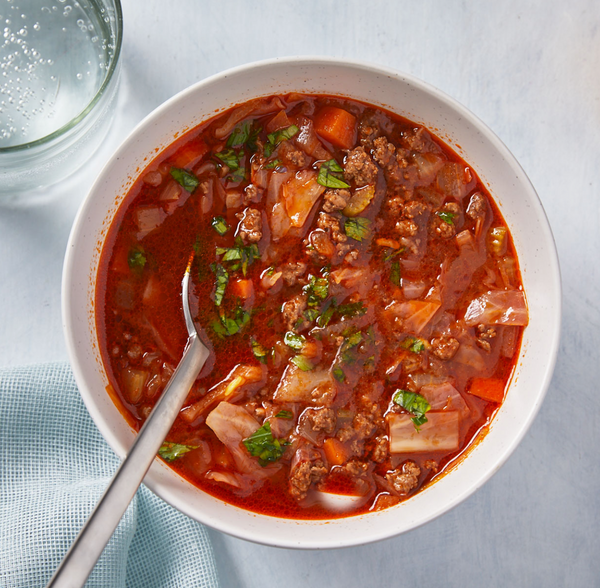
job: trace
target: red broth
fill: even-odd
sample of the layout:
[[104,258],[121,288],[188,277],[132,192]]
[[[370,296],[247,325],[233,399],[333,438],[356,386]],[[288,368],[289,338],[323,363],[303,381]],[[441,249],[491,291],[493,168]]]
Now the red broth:
[[[247,510],[288,518],[330,518],[386,508],[408,498],[446,471],[484,431],[501,403],[516,362],[527,311],[516,255],[507,226],[488,192],[468,164],[424,128],[373,106],[339,98],[293,94],[259,99],[236,107],[188,132],[154,160],[135,182],[113,222],[103,249],[97,287],[97,326],[113,399],[134,428],[142,426],[181,357],[186,338],[180,295],[181,281],[190,253],[194,250],[192,310],[212,355],[192,389],[160,453],[173,469],[204,491]],[[356,505],[344,511],[330,510],[326,493],[352,495]]]

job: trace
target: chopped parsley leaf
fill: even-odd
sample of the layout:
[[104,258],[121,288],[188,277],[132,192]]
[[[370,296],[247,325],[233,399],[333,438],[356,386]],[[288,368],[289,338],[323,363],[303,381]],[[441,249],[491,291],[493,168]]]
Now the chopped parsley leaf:
[[260,127],[254,127],[247,121],[235,128],[229,137],[226,144],[227,148],[246,146],[252,151],[257,151],[256,141],[261,129]]
[[212,328],[219,337],[231,336],[236,334],[250,321],[250,316],[248,312],[244,311],[242,307],[238,306],[235,312],[234,318],[229,317],[222,311],[219,317],[219,321],[212,321]]
[[398,249],[392,249],[384,250],[383,259],[384,262],[390,261],[390,260],[399,255],[405,251],[405,247],[402,247]]
[[164,441],[158,452],[159,456],[167,462],[171,462],[198,447],[199,446],[191,446],[170,442]]
[[243,444],[251,455],[258,458],[259,464],[264,467],[270,463],[277,461],[281,458],[289,442],[274,438],[271,431],[270,423],[267,421],[249,437],[243,440]]
[[240,160],[243,155],[243,150],[237,153],[231,148],[226,148],[221,151],[214,154],[217,158],[231,170],[234,171],[239,169],[240,165]]
[[252,337],[251,343],[253,355],[262,363],[265,364],[267,363],[267,358],[270,352],[266,349],[258,342]]
[[[303,314],[304,318],[309,322],[311,322],[315,320],[319,317],[319,310],[315,308],[308,308]],[[301,318],[300,321],[301,323]]]
[[362,333],[359,331],[349,336],[346,340],[346,348],[351,348],[356,346],[362,341],[363,337]]
[[391,265],[390,276],[390,280],[394,285],[399,286],[401,285],[401,279],[400,264],[398,260],[394,260]]
[[411,419],[417,431],[419,431],[420,426],[427,422],[428,420],[424,413],[429,411],[431,407],[426,398],[419,394],[405,390],[398,389],[393,396],[393,402],[400,406],[413,415]]
[[293,349],[299,351],[303,348],[306,341],[305,337],[297,334],[291,331],[287,331],[284,337],[284,343]]
[[342,316],[352,318],[364,315],[368,311],[361,300],[356,302],[339,305],[336,309],[336,312]]
[[305,356],[301,355],[297,355],[291,358],[291,362],[295,364],[297,367],[303,371],[308,371],[312,370],[314,366],[312,364]]
[[330,321],[336,311],[336,303],[334,297],[327,302],[323,311],[317,319],[317,325],[322,328],[326,327]]
[[216,306],[221,306],[229,279],[229,275],[226,269],[220,264],[212,264],[211,268],[215,274],[216,278],[216,282],[214,300]]
[[337,366],[332,370],[333,375],[337,381],[341,382],[345,381],[345,374],[341,367]]
[[274,169],[281,165],[281,161],[279,159],[275,159],[270,161],[269,161],[264,165],[263,166],[264,169]]
[[321,301],[328,297],[329,285],[329,281],[328,277],[317,277],[313,275],[309,275],[309,283],[304,287],[304,291],[308,296],[307,302],[309,307],[315,307],[319,305]]
[[332,159],[325,162],[320,166],[317,179],[318,183],[328,188],[339,189],[349,188],[349,184],[343,180],[343,169],[335,159]]
[[444,222],[450,225],[454,224],[453,219],[454,221],[455,214],[450,212],[444,211],[440,211],[436,213]]
[[423,351],[426,347],[424,341],[421,339],[413,337],[408,337],[402,342],[401,346],[405,349],[409,350],[412,352],[417,354]]
[[200,183],[198,178],[192,173],[187,171],[188,170],[173,167],[170,171],[171,176],[188,192],[192,193]]
[[144,249],[140,246],[130,249],[128,256],[128,265],[130,269],[134,271],[141,272],[145,266],[147,260]]
[[225,235],[230,228],[225,219],[221,216],[217,216],[212,219],[211,224],[217,233],[222,236]]
[[275,418],[279,418],[289,420],[293,419],[293,414],[291,411],[287,410],[280,410],[275,416]]
[[369,219],[362,217],[356,217],[347,219],[344,226],[345,233],[348,237],[360,242],[369,235],[371,222]]
[[[236,247],[230,248],[226,248],[216,247],[216,255],[222,255],[222,261],[225,262],[240,261],[243,275],[246,276],[248,266],[252,264],[256,258],[260,258],[260,254],[258,246],[254,243],[245,247],[239,237],[236,240]],[[239,268],[240,263],[229,268],[233,271]]]
[[283,141],[288,140],[295,136],[299,132],[299,128],[295,125],[290,125],[289,127],[282,129],[276,131],[267,135],[267,142],[264,147],[264,153],[266,157],[270,156],[278,145]]

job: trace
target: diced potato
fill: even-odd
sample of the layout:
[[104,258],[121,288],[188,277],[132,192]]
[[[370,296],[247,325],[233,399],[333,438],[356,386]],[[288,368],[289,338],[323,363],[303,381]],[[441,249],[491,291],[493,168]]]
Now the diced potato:
[[459,417],[457,411],[447,412],[427,412],[428,421],[417,430],[409,414],[391,414],[388,418],[390,453],[404,453],[438,451],[453,451],[459,449]]

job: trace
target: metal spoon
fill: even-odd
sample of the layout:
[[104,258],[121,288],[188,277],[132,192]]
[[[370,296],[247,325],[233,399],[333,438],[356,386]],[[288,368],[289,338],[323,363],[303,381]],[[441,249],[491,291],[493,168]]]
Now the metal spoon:
[[192,258],[190,259],[182,283],[182,300],[188,339],[182,358],[162,395],[138,434],[129,452],[114,476],[105,492],[48,584],[46,588],[78,588],[83,586],[142,481],[171,427],[192,385],[210,354],[208,349],[200,340],[190,314],[188,293]]

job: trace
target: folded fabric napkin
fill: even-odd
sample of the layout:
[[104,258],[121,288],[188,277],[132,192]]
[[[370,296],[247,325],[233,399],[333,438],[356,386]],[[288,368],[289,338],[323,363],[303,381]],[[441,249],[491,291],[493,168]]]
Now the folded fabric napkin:
[[[82,403],[69,366],[63,363],[0,369],[0,587],[5,588],[43,587],[47,583],[109,482],[120,462],[101,436]],[[87,582],[88,587],[126,588],[219,587],[211,543],[205,528],[168,505],[142,485]]]

